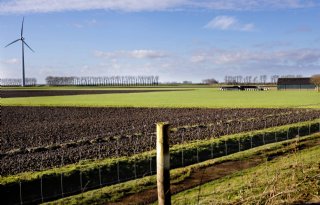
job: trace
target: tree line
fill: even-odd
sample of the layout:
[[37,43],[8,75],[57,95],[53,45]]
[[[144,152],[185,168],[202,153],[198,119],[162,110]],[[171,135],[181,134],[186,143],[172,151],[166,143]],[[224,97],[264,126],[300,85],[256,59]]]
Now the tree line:
[[304,76],[300,75],[271,75],[269,79],[267,75],[253,76],[250,75],[246,76],[239,75],[233,76],[227,75],[226,77],[225,75],[224,82],[227,84],[268,84],[266,83],[276,84],[278,80],[278,78],[300,78]]
[[[22,79],[10,78],[2,78],[0,79],[1,83],[0,82],[1,86],[21,86],[22,82]],[[28,86],[34,86],[38,83],[37,82],[36,78],[26,78],[25,81],[25,85]]]
[[159,77],[157,76],[116,76],[94,77],[65,77],[53,76],[49,76],[44,80],[46,80],[46,84],[52,86],[64,86],[68,85],[81,86],[154,86],[159,84]]

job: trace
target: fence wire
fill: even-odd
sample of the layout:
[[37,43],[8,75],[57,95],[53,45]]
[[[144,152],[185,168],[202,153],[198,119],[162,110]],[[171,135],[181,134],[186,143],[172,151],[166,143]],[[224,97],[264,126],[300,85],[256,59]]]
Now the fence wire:
[[[10,194],[10,198],[3,198],[4,203],[13,204],[21,204],[38,203],[79,193],[89,190],[151,175],[156,174],[156,157],[154,153],[156,142],[156,137],[155,133],[150,133],[145,125],[146,129],[135,135],[128,135],[128,133],[121,133],[110,142],[116,144],[116,150],[109,150],[104,141],[97,141],[98,145],[94,150],[84,150],[78,149],[78,164],[81,166],[82,161],[90,158],[85,157],[92,154],[96,155],[96,160],[101,160],[105,157],[104,152],[112,151],[114,157],[119,158],[114,165],[108,166],[99,165],[97,170],[92,170],[84,172],[80,169],[71,175],[65,176],[64,171],[54,176],[48,175],[43,175],[38,179],[31,182],[25,182],[21,181],[17,184],[6,186],[6,192]],[[249,138],[241,139],[236,140],[222,137],[220,143],[212,143],[208,145],[202,145],[200,140],[215,138],[219,138],[223,135],[227,135],[240,132],[245,132],[251,130],[255,127],[253,123],[257,123],[264,128],[272,127],[267,119],[261,122],[255,121],[241,122],[237,122],[237,127],[232,129],[227,125],[225,130],[221,127],[210,124],[205,125],[200,123],[195,126],[182,126],[179,124],[175,127],[171,128],[170,137],[175,144],[185,144],[191,141],[195,141],[195,146],[190,148],[183,148],[171,154],[171,168],[182,167],[215,158],[224,156],[263,145],[286,140],[318,132],[320,132],[320,123],[310,125],[295,129],[289,128],[284,132],[279,133],[266,132],[256,136],[250,135]],[[131,148],[126,146],[126,151],[131,150],[134,155],[145,150],[139,150],[141,143],[147,145],[147,151],[151,152],[141,160],[134,159],[125,162],[121,159],[124,145],[131,144]],[[61,151],[60,156],[61,168],[66,164],[65,153]],[[40,161],[41,166],[39,170],[45,170],[44,164],[47,163],[42,155]],[[203,196],[201,194],[201,187],[199,190],[198,202]],[[144,137],[144,142],[138,141],[139,137]],[[276,125],[283,122],[279,120]],[[18,158],[20,171],[20,160]]]

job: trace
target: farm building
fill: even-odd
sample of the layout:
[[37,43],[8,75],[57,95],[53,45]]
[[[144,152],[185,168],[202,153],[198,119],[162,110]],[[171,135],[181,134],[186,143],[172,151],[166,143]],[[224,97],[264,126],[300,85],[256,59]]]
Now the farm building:
[[240,86],[225,86],[220,88],[220,90],[224,90],[222,91],[229,90],[234,90],[245,91],[243,90],[248,91],[257,91],[268,90],[267,88],[256,86],[242,85]]
[[311,83],[311,78],[279,78],[277,84],[277,88],[278,90],[295,89],[315,89],[315,85]]

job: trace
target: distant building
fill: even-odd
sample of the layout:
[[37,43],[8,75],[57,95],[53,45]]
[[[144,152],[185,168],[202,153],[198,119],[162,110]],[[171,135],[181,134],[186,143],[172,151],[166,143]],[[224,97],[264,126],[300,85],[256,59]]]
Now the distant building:
[[277,87],[278,90],[296,89],[315,89],[315,85],[312,83],[311,82],[311,78],[278,78]]
[[226,91],[227,90],[232,90],[247,91],[259,91],[268,90],[268,88],[261,87],[257,86],[243,85],[239,86],[226,86],[220,87],[220,90]]

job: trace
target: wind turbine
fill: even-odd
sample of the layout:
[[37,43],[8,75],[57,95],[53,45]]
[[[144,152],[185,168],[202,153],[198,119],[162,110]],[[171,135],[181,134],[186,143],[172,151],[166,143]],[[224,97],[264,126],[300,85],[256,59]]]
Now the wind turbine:
[[21,29],[21,33],[20,38],[12,42],[5,46],[6,47],[10,46],[10,45],[15,43],[19,41],[21,41],[22,45],[22,87],[26,86],[25,85],[25,70],[24,53],[24,45],[25,45],[33,52],[35,51],[25,42],[25,38],[23,36],[23,32],[24,20],[24,16],[23,19]]

